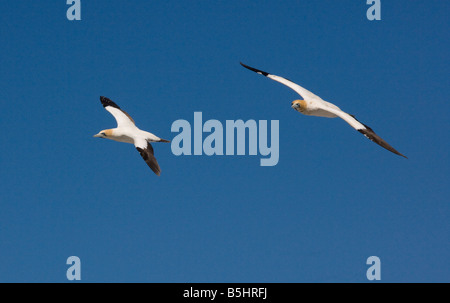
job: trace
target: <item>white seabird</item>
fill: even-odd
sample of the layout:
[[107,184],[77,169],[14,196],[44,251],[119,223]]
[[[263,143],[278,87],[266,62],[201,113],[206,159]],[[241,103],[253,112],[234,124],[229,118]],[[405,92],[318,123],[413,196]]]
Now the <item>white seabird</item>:
[[291,104],[292,108],[301,113],[307,115],[332,118],[339,117],[346,121],[351,126],[375,143],[392,152],[403,157],[408,158],[396,150],[390,145],[376,134],[370,127],[361,123],[353,116],[341,110],[340,108],[333,104],[325,101],[316,95],[297,84],[280,76],[273,75],[268,73],[246,65],[242,63],[239,64],[248,69],[285,85],[292,89],[302,96],[305,100],[294,100]]
[[116,141],[134,144],[142,157],[155,174],[159,176],[161,171],[157,161],[154,155],[154,151],[150,142],[171,142],[160,138],[153,134],[139,129],[132,118],[116,104],[108,98],[101,96],[100,100],[104,108],[113,115],[117,122],[117,128],[103,130],[93,136],[96,137],[110,139]]

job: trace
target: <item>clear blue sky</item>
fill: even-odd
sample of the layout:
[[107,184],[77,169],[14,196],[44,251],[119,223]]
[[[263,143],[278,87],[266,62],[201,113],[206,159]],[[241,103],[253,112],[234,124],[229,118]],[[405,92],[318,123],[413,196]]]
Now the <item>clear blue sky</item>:
[[[377,255],[381,260],[382,282],[450,282],[449,123],[449,1],[382,1],[382,21],[367,21],[365,0],[276,1],[82,1],[81,21],[66,20],[67,1],[19,1],[0,2],[0,84],[1,167],[0,182],[0,282],[66,282],[67,258],[74,255],[81,259],[83,282],[366,282],[366,258]],[[153,144],[163,174],[158,178],[146,165],[132,145],[91,137],[102,129],[115,127],[115,120],[98,102],[101,95],[111,98],[134,117],[139,127],[171,141],[171,124],[179,118],[193,122],[194,111],[202,111],[204,120],[280,120],[280,161],[275,167],[259,167],[260,156],[174,156],[168,143]],[[306,117],[290,109],[290,102],[300,97],[289,88],[240,67],[239,61],[292,80],[356,116],[409,159],[392,154],[362,136],[342,120]]]

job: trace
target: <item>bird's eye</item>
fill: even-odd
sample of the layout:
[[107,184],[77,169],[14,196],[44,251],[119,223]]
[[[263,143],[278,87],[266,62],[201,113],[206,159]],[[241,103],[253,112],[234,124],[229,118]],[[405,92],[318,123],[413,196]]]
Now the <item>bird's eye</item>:
[[103,132],[102,131],[101,135],[105,136],[107,135]]

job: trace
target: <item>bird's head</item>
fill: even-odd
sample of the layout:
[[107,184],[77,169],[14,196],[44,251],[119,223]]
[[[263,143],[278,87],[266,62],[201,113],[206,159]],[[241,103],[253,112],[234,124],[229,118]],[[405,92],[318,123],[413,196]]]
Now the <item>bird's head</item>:
[[306,101],[304,100],[294,100],[293,102],[292,100],[291,107],[295,110],[301,112],[305,110],[307,106]]
[[104,138],[108,138],[111,134],[111,130],[107,129],[109,130],[103,130],[101,131],[97,134],[92,137]]

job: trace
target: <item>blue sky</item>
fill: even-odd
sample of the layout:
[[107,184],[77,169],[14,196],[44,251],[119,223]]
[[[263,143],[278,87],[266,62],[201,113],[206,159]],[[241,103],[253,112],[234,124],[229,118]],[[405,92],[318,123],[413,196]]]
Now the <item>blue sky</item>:
[[[82,1],[81,21],[67,21],[65,1],[1,1],[0,98],[1,153],[0,282],[66,282],[66,258],[77,255],[81,260],[82,282],[366,282],[366,258],[377,255],[381,261],[381,282],[450,282],[449,165],[448,149],[449,113],[449,3],[445,1],[382,1],[382,21],[367,21],[367,1],[166,1]],[[133,116],[138,126],[170,141],[178,133],[171,133],[171,124],[180,118],[193,122],[195,111],[202,111],[203,120],[279,120],[280,160],[275,167],[260,167],[260,156],[174,156],[168,143],[153,144],[163,174],[156,177],[131,145],[91,137],[102,129],[115,127],[114,118],[101,107],[99,96],[106,95]],[[342,120],[308,117],[291,110],[290,101],[300,98],[291,89],[242,68],[239,62],[288,78],[357,117],[410,159],[400,158],[363,137]]]

